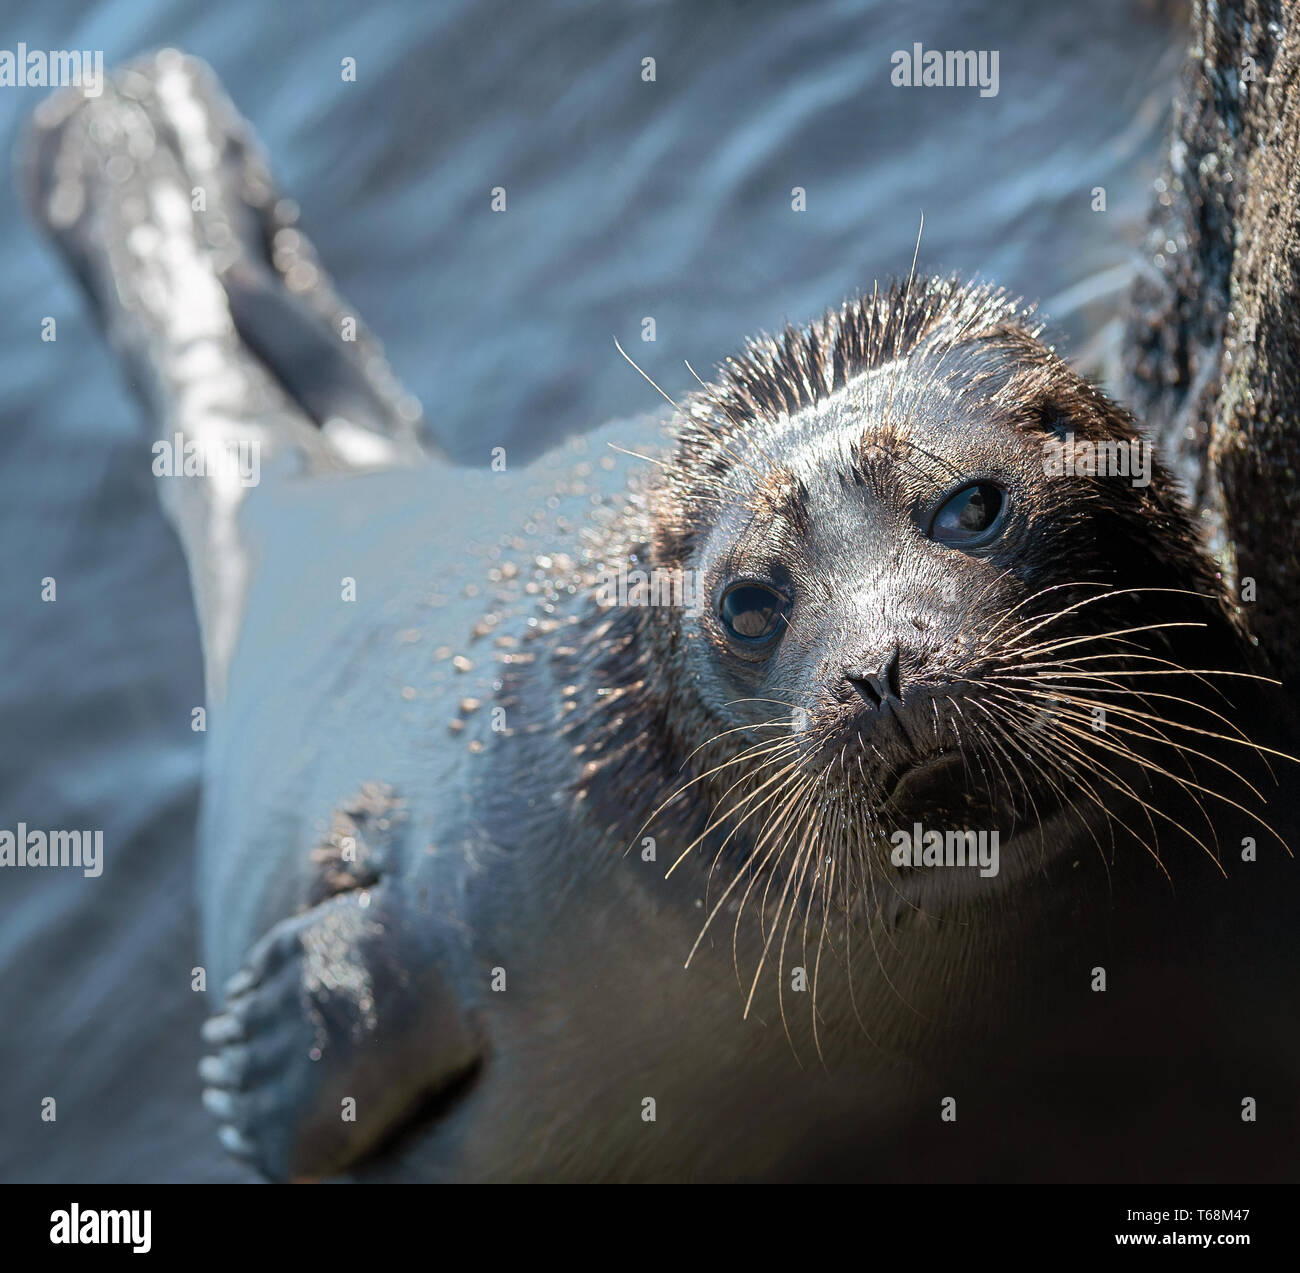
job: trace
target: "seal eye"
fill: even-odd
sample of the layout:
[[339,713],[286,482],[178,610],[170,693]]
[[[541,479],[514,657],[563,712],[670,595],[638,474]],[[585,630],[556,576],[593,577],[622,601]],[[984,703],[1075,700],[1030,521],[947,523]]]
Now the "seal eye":
[[998,486],[988,482],[978,482],[963,488],[950,497],[936,513],[930,533],[931,537],[940,542],[959,544],[966,544],[985,536],[1001,523],[1006,503],[1004,493]]
[[759,642],[771,639],[781,627],[781,619],[786,607],[786,600],[780,593],[764,585],[746,582],[732,585],[721,598],[719,615],[729,634],[744,642]]

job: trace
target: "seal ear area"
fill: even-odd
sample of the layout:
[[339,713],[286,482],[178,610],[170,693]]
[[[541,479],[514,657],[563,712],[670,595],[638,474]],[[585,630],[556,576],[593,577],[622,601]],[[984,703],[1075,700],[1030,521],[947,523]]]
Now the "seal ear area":
[[1038,405],[1030,421],[1031,428],[1058,441],[1063,441],[1072,431],[1072,422],[1067,413],[1054,402],[1050,401]]

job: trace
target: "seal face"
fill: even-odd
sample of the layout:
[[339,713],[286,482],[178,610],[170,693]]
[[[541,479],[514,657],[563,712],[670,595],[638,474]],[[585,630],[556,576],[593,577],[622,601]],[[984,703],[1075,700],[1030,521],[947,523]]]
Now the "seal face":
[[[1001,888],[1055,856],[1123,833],[1161,860],[1160,836],[1186,831],[1185,812],[1205,794],[1195,773],[1205,737],[1228,752],[1244,743],[1204,675],[1241,668],[1235,627],[1169,478],[1148,454],[1120,474],[1059,465],[1060,452],[1132,456],[1146,446],[1131,417],[1069,368],[1005,293],[934,279],[850,302],[809,329],[754,343],[680,410],[677,454],[649,495],[648,561],[658,570],[693,576],[702,606],[648,608],[626,641],[648,653],[649,673],[624,651],[606,673],[621,672],[620,712],[644,738],[661,739],[665,783],[713,810],[697,840],[748,877],[776,875],[764,896],[831,902],[846,913],[878,908],[882,889],[930,902]],[[899,871],[888,850],[899,829],[999,834],[1000,870]],[[1253,799],[1243,778],[1233,796]]]

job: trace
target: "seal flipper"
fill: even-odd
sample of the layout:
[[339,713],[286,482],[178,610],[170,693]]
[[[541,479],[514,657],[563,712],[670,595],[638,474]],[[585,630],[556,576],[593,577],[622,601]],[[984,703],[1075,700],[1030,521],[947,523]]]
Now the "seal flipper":
[[456,996],[441,973],[438,940],[429,916],[409,909],[396,880],[383,880],[372,888],[339,894],[272,927],[227,986],[224,1008],[203,1026],[203,1039],[217,1050],[200,1062],[205,1104],[222,1122],[220,1137],[228,1149],[278,1180],[336,1176],[390,1139],[428,1100],[444,1093],[474,1070],[481,1055]]
[[381,437],[415,442],[410,428],[419,411],[412,407],[410,417],[403,420],[392,403],[385,400],[360,362],[348,353],[349,346],[318,312],[284,286],[284,282],[273,270],[257,268],[251,261],[241,260],[223,272],[221,279],[238,335],[314,422],[336,437],[339,422]]
[[[389,442],[387,464],[406,466],[440,453],[414,397],[402,388],[375,338],[338,293],[298,222],[298,205],[279,194],[261,147],[206,63],[173,49],[165,49],[114,70],[97,99],[69,89],[45,100],[35,113],[23,146],[21,180],[31,215],[66,256],[151,415],[171,427],[186,374],[181,356],[196,334],[191,311],[200,300],[209,311],[199,335],[221,337],[220,359],[207,359],[198,373],[214,383],[223,375],[270,372],[283,391],[283,407],[320,425],[339,419]],[[350,468],[349,456],[300,440],[315,471]],[[249,422],[268,414],[268,403],[245,390],[240,406]],[[210,294],[213,281],[225,291],[224,302]]]
[[68,260],[149,416],[160,499],[184,546],[200,621],[210,698],[220,700],[257,558],[245,539],[242,512],[254,489],[277,485],[274,479],[417,466],[430,458],[417,400],[403,391],[376,342],[341,300],[297,223],[297,208],[279,194],[249,128],[203,62],[167,49],[115,70],[95,99],[69,88],[39,105],[25,139],[21,177],[31,215]]

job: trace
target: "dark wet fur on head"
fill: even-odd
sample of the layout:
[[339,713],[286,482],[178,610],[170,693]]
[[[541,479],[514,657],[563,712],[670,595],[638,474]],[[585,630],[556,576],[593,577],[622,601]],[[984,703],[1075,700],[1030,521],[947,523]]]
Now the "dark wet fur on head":
[[[1031,435],[1058,436],[1068,425],[1079,438],[1127,440],[1141,436],[1134,421],[1038,340],[1044,326],[1002,288],[966,286],[953,277],[900,284],[848,301],[804,330],[788,326],[777,336],[750,340],[741,353],[726,360],[719,380],[690,397],[682,406],[677,461],[656,503],[656,559],[680,564],[688,558],[691,542],[729,488],[718,480],[770,471],[760,447],[773,422],[825,401],[854,378],[925,350],[940,357],[939,377],[956,377],[963,368],[958,352],[973,355],[981,364],[969,378],[969,389],[987,391],[990,405],[1004,410]],[[1159,468],[1152,482],[1159,537],[1173,537],[1166,556],[1211,592],[1217,592],[1216,574],[1184,514],[1167,473]],[[887,421],[864,421],[864,434],[889,431]],[[888,408],[904,406],[897,396]]]

